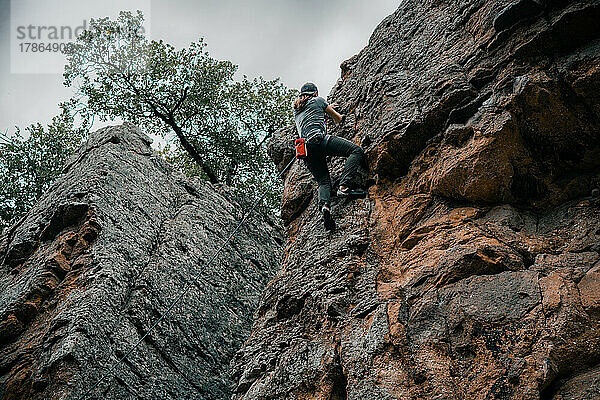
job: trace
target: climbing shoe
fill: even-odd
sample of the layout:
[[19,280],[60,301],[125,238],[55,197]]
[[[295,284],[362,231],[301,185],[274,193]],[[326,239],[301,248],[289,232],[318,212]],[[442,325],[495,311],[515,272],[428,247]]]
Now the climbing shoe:
[[322,209],[324,226],[326,230],[331,231],[335,230],[335,226],[336,228],[335,222],[332,217],[330,209],[327,207],[323,207]]
[[360,189],[356,189],[344,188],[344,191],[340,188],[338,188],[337,195],[339,197],[360,198],[364,198],[367,196],[367,192],[364,190]]

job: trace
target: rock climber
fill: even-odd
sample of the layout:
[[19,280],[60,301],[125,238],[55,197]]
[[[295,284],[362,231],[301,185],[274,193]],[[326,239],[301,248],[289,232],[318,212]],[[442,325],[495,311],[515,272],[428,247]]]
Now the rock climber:
[[362,148],[349,140],[326,133],[325,112],[338,124],[344,120],[345,116],[341,115],[334,109],[335,103],[330,104],[323,98],[318,96],[318,91],[316,85],[310,82],[303,85],[298,98],[293,105],[296,125],[300,138],[305,138],[306,155],[303,161],[318,183],[319,208],[322,212],[325,229],[330,231],[335,229],[335,223],[331,215],[331,180],[327,163],[326,156],[340,156],[347,157],[340,180],[337,196],[342,197],[364,197],[366,192],[358,188],[352,188],[352,182],[358,168],[365,156]]

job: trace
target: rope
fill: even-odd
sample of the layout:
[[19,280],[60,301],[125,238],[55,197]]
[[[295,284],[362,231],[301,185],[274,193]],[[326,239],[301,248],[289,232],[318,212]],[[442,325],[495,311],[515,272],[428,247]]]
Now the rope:
[[[115,368],[131,354],[166,316],[168,315],[183,297],[198,280],[199,279],[199,275],[194,279],[187,283],[184,289],[175,299],[164,313],[160,317],[145,333],[134,345],[132,348],[113,364],[109,370],[78,398],[80,400],[84,399],[106,378],[113,372]],[[217,256],[224,248],[238,231],[250,215],[267,194],[274,186],[277,181],[292,164],[295,160],[295,156],[282,171],[278,175],[275,181],[268,187],[257,201],[253,205],[236,227],[223,243],[213,254],[207,263],[208,266],[215,260]]]

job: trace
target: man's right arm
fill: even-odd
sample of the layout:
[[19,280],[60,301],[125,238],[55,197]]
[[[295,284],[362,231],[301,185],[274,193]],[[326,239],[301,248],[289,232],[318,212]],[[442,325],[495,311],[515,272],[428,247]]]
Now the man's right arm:
[[343,117],[343,116],[336,111],[333,107],[334,105],[335,107],[335,102],[334,104],[328,105],[325,111],[334,121],[337,125],[338,124],[342,121]]

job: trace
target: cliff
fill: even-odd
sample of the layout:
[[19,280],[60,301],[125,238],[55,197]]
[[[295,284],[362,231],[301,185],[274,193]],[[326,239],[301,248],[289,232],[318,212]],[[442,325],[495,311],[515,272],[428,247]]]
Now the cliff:
[[[148,138],[131,124],[98,130],[69,162],[63,174],[36,206],[0,238],[0,398],[5,399],[62,399],[80,396],[140,339],[190,281],[198,279],[176,308],[88,398],[118,399],[188,399],[285,400],[466,399],[586,400],[600,397],[600,29],[600,0],[575,1],[547,0],[407,0],[378,26],[365,49],[341,65],[341,78],[329,97],[347,116],[343,125],[330,130],[365,147],[371,170],[362,172],[359,181],[373,180],[367,199],[351,201],[333,198],[337,231],[325,232],[316,205],[315,183],[301,162],[286,173],[282,212],[287,240],[274,220],[256,216],[225,248],[219,263],[205,263],[245,213],[229,189],[179,175],[151,151]],[[289,144],[295,133],[292,127],[275,133],[269,145],[271,157],[281,170],[293,156]],[[339,176],[343,160],[332,161],[333,176]]]
[[94,384],[119,357],[123,356],[168,307],[189,281],[199,278],[176,307],[123,363],[86,398],[91,399],[217,399],[230,397],[232,385],[228,372],[229,361],[248,334],[261,290],[279,267],[283,237],[276,223],[267,219],[253,218],[224,250],[218,262],[211,265],[205,263],[245,213],[229,190],[177,174],[149,148],[150,139],[130,123],[98,130],[69,162],[64,173],[30,212],[0,238],[0,399],[75,399]]
[[[235,357],[236,400],[296,399],[591,399],[600,397],[600,204],[600,105],[600,2],[547,0],[422,0],[405,2],[376,28],[366,48],[341,65],[341,78],[329,97],[347,116],[344,125],[330,131],[364,146],[375,183],[368,199],[351,201],[337,199],[332,206],[339,228],[331,234],[324,232],[316,204],[315,184],[304,166],[297,162],[286,176],[282,213],[288,235],[282,268],[263,293],[249,340]],[[292,155],[287,149],[295,133],[292,128],[277,132],[270,144],[270,153],[280,169]],[[333,161],[333,175],[339,176],[342,160]]]

